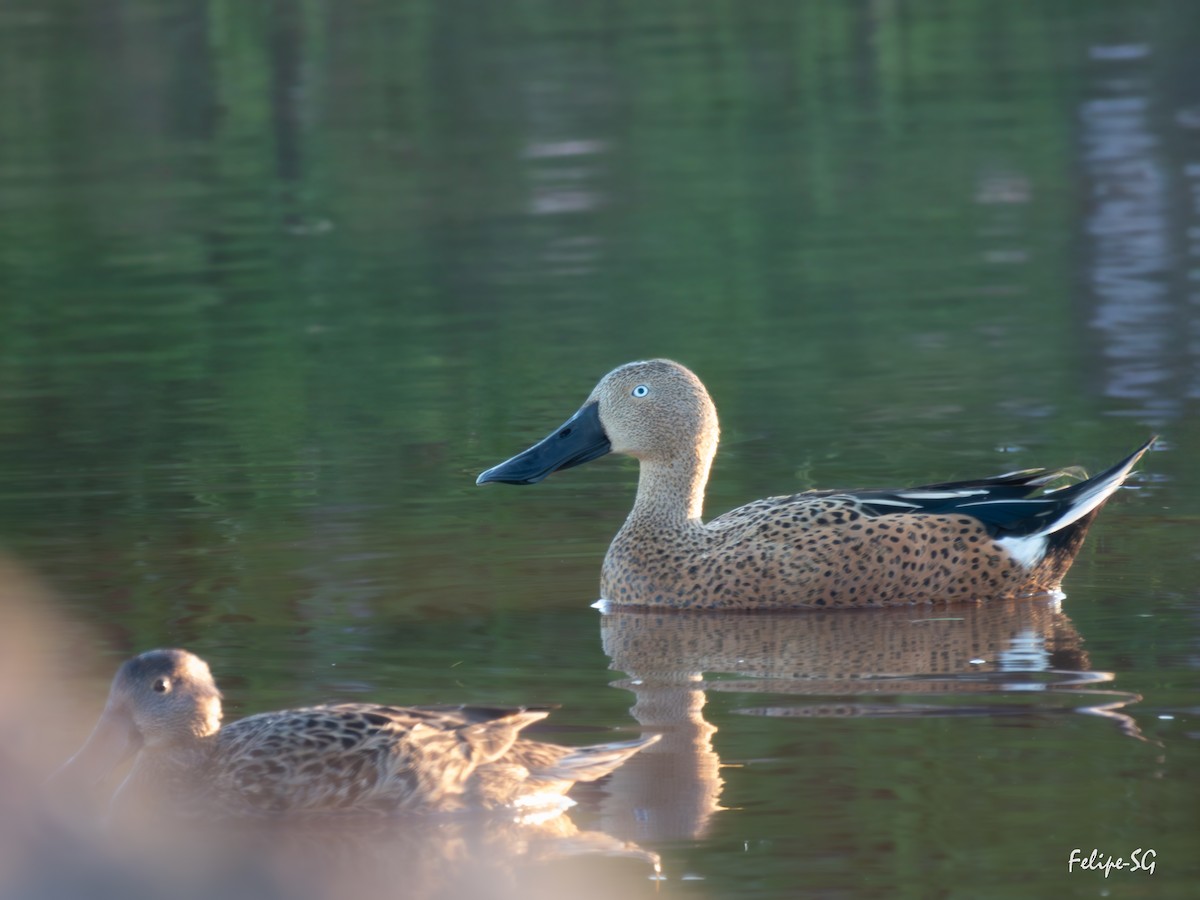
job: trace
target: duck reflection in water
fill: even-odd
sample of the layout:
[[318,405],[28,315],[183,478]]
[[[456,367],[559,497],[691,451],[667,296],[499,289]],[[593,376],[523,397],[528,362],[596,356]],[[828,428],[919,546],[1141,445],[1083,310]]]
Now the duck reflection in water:
[[[1112,673],[1091,671],[1083,640],[1055,598],[933,608],[735,613],[707,612],[659,612],[602,605],[601,637],[612,668],[629,676],[613,684],[636,695],[631,712],[643,727],[660,732],[664,739],[610,779],[607,831],[643,841],[698,839],[707,834],[713,814],[722,809],[722,762],[713,741],[717,728],[703,717],[708,691],[763,694],[764,703],[735,708],[738,714],[783,717],[1024,716],[1033,720],[1073,711],[1112,719],[1124,733],[1142,740],[1135,721],[1121,709],[1141,697],[1096,686],[1113,679]],[[640,822],[636,832],[624,830],[628,821]]]

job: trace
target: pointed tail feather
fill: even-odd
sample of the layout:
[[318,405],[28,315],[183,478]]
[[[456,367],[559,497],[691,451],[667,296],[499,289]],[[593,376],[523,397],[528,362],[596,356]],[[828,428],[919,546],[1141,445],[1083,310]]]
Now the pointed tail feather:
[[1049,535],[1067,528],[1095,511],[1121,486],[1137,463],[1156,441],[1159,436],[1155,435],[1127,457],[1112,467],[1088,480],[1053,493],[1051,497],[1057,496],[1064,501],[1060,515],[1045,523],[1033,534]]
[[658,741],[660,736],[655,734],[629,741],[573,748],[570,753],[557,759],[553,764],[534,773],[540,778],[580,782],[594,781],[610,773],[636,753]]

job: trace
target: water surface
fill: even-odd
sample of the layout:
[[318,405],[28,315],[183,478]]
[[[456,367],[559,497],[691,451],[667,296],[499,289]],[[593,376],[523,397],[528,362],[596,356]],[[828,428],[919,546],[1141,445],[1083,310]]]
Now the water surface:
[[[558,703],[556,738],[582,741],[645,726],[670,736],[581,803],[576,820],[662,855],[664,882],[629,860],[601,862],[594,883],[665,896],[1181,896],[1197,879],[1197,415],[1200,398],[1200,102],[1196,12],[1185,4],[1067,3],[1041,9],[992,4],[766,3],[747,5],[328,3],[16,3],[0,8],[0,532],[12,564],[8,596],[36,594],[55,618],[19,659],[64,681],[74,715],[45,723],[59,759],[90,726],[118,661],[149,646],[184,645],[211,661],[232,715],[332,698],[395,702]],[[634,464],[606,458],[527,489],[475,488],[474,476],[560,424],[611,366],[646,355],[679,358],[704,378],[722,414],[722,444],[708,495],[711,515],[763,495],[813,487],[898,486],[1045,465],[1106,466],[1158,431],[1164,442],[1101,517],[1068,580],[1061,608],[905,612],[899,616],[655,622],[594,611],[601,556],[632,500]],[[1156,872],[1067,872],[1071,849],[1115,855],[1155,848]],[[657,650],[630,658],[631,633]]]

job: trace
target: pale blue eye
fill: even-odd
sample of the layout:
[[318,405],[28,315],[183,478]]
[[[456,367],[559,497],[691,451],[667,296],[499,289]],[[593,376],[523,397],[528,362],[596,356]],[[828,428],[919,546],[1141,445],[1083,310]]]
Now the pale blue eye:
[[647,396],[649,392],[648,386],[641,384],[635,387],[632,391],[632,396],[639,398]]

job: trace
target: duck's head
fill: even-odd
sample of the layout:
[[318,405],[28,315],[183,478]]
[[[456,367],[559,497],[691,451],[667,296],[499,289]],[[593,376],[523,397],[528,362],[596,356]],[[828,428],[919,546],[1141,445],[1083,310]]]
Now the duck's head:
[[60,769],[55,778],[62,781],[78,779],[93,783],[100,781],[125,760],[143,748],[154,749],[180,745],[214,734],[220,729],[221,697],[206,663],[189,651],[177,649],[159,649],[146,652],[125,662],[114,677],[105,709],[84,746]]
[[715,407],[701,381],[686,367],[668,360],[660,359],[627,363],[604,375],[584,404],[570,419],[536,445],[479,475],[477,484],[496,482],[532,485],[554,472],[587,462],[610,452],[627,454],[645,462],[666,465],[700,465],[706,473],[716,450],[719,432]]

